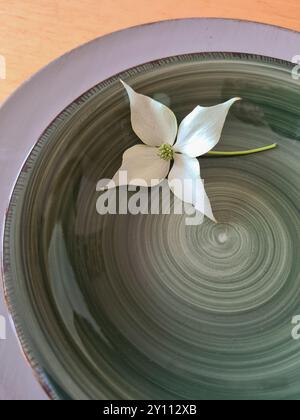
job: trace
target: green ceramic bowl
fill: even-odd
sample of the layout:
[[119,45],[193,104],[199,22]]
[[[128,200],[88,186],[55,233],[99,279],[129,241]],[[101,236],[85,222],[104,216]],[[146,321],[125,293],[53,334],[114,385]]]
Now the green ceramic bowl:
[[[300,198],[300,95],[299,84],[291,76],[291,65],[283,61],[244,54],[214,53],[179,56],[139,66],[95,86],[65,109],[48,127],[31,153],[16,184],[7,216],[4,241],[5,283],[7,296],[17,329],[28,356],[53,398],[75,399],[300,399],[300,343],[292,338],[292,319],[300,313],[300,237],[299,220]],[[202,174],[218,223],[207,220],[201,226],[186,226],[183,215],[97,215],[96,208],[98,179],[111,177],[120,165],[122,153],[138,141],[131,128],[128,99],[119,81],[119,77],[140,92],[160,100],[170,106],[180,120],[197,105],[212,105],[238,95],[244,99],[232,108],[219,147],[223,150],[255,149],[275,142],[280,146],[275,150],[253,156],[201,159]]]

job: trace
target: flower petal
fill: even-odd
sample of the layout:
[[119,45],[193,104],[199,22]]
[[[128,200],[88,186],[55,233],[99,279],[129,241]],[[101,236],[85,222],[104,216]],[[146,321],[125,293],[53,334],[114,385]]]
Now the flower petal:
[[174,159],[174,165],[168,177],[170,188],[176,197],[185,202],[191,204],[200,212],[215,222],[217,222],[213,214],[210,202],[205,190],[203,182],[200,176],[200,166],[198,160],[185,155],[175,154]]
[[173,112],[167,107],[161,103],[147,96],[135,92],[132,88],[122,81],[121,81],[127,92],[129,97],[131,109],[131,119],[132,127],[137,136],[146,144],[150,146],[159,146],[163,144],[167,144],[174,145],[178,127],[176,118]]
[[123,155],[123,159],[121,167],[117,172],[110,183],[105,188],[113,188],[117,186],[128,185],[142,186],[147,187],[158,185],[162,180],[166,178],[170,168],[170,162],[161,159],[158,155],[158,149],[156,148],[143,145],[137,145],[128,149]]
[[205,154],[214,148],[219,141],[226,118],[230,108],[239,98],[234,98],[224,103],[210,107],[204,107],[198,106],[180,123],[178,134],[178,138],[174,148],[178,152],[186,154],[191,157],[197,157]]

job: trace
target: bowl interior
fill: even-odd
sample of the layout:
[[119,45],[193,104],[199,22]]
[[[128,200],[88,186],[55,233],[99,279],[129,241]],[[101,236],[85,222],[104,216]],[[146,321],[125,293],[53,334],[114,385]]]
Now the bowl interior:
[[[300,343],[292,339],[292,320],[300,311],[299,213],[300,93],[298,82],[292,79],[290,64],[269,58],[240,54],[216,53],[173,57],[134,68],[93,88],[64,110],[43,134],[25,164],[14,191],[6,222],[4,258],[6,291],[16,326],[27,355],[55,398],[76,399],[291,399],[300,396]],[[226,122],[219,150],[253,149],[276,142],[279,146],[276,150],[257,155],[242,157],[200,159],[202,177],[219,224],[206,220],[201,226],[186,226],[184,215],[99,215],[95,209],[100,193],[95,190],[99,179],[112,177],[120,165],[123,151],[139,141],[131,129],[128,99],[119,81],[119,76],[137,90],[166,104],[174,111],[179,121],[198,105],[210,105],[222,102],[234,96],[241,96],[244,100],[234,105]]]

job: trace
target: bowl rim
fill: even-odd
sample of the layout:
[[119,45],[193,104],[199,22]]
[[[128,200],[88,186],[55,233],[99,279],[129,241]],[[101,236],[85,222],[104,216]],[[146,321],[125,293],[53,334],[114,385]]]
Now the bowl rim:
[[[119,31],[96,39],[73,50],[47,65],[18,88],[5,102],[0,109],[0,124],[3,137],[3,149],[5,153],[3,167],[5,182],[0,187],[0,215],[2,222],[0,228],[0,235],[2,246],[0,250],[2,278],[5,300],[14,323],[17,337],[24,354],[40,384],[51,399],[59,399],[59,395],[49,381],[45,373],[36,360],[18,321],[17,309],[13,305],[14,298],[10,287],[11,273],[10,265],[4,260],[8,246],[4,240],[4,232],[14,190],[25,163],[39,139],[48,127],[63,110],[92,87],[115,75],[145,63],[173,56],[198,53],[221,52],[241,53],[265,56],[291,62],[296,53],[293,46],[300,42],[300,33],[279,27],[246,21],[223,19],[190,18],[165,21],[137,26]],[[13,124],[22,115],[22,122],[26,122],[25,134],[23,124]],[[105,66],[101,66],[102,58],[106,57]],[[22,148],[18,146],[22,138]],[[34,112],[32,108],[27,103],[33,104]]]

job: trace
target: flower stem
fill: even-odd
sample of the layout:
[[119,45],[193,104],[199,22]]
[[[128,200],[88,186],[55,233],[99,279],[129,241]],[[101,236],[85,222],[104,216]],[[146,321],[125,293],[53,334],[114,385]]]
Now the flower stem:
[[262,152],[277,148],[277,144],[274,144],[260,148],[251,150],[243,151],[224,152],[220,151],[211,151],[207,153],[207,156],[213,157],[214,156],[240,156],[253,154]]

